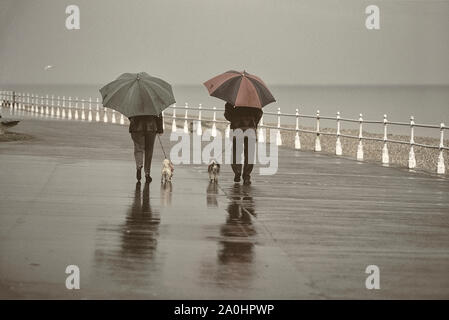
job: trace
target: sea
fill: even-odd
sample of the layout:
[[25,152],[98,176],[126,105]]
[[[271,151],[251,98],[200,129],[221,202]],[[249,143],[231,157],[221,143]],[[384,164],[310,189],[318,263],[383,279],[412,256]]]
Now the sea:
[[[425,85],[407,86],[402,85],[386,86],[288,86],[269,86],[272,93],[277,101],[264,107],[264,112],[277,112],[279,107],[282,113],[294,114],[297,108],[301,114],[315,115],[318,109],[321,116],[335,117],[338,111],[343,118],[358,119],[361,113],[364,120],[382,121],[385,113],[389,121],[404,122],[410,122],[410,117],[414,116],[415,122],[419,124],[440,125],[442,122],[449,125],[449,86],[442,85],[438,86]],[[11,90],[43,96],[48,95],[84,98],[101,99],[99,90],[103,85],[58,85],[12,85],[1,86],[0,90]],[[208,95],[207,90],[201,85],[174,85],[173,89],[178,106],[182,107],[187,103],[189,107],[197,107],[200,103],[203,108],[216,107],[221,110],[224,106],[224,102]],[[419,136],[439,137],[439,129],[415,128],[415,134]],[[410,128],[390,125],[388,129],[389,133],[402,134],[410,134]],[[364,124],[364,130],[374,133],[383,133],[382,124]],[[300,125],[308,127],[314,127],[316,121],[311,119],[301,119]],[[335,120],[321,120],[321,127],[335,128]],[[343,122],[342,128],[354,129],[358,127],[358,123],[351,123]],[[264,116],[264,123],[277,123],[276,116]],[[281,124],[294,124],[295,119],[290,117],[282,117]],[[190,111],[189,115],[194,116],[197,112]],[[222,118],[221,112],[216,118]],[[209,116],[204,111],[203,116]]]

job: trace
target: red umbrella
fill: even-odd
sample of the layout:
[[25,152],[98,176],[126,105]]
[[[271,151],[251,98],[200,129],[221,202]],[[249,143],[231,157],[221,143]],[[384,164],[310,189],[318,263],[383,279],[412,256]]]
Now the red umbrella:
[[260,78],[245,71],[241,72],[235,71],[228,71],[205,82],[204,84],[208,90],[210,95],[221,99],[237,107],[240,106],[261,108],[268,104],[276,101],[264,82]]

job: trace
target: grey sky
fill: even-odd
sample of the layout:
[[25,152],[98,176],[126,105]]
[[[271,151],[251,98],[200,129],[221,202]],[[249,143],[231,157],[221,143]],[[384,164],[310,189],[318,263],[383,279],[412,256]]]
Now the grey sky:
[[[146,71],[176,84],[196,84],[229,69],[245,69],[260,76],[271,84],[449,84],[449,1],[413,1],[309,0],[126,0],[0,0],[0,82],[10,84],[49,83],[104,83],[124,72]],[[81,30],[69,31],[65,29],[65,6],[76,3],[81,8]],[[381,31],[370,31],[365,28],[365,7],[370,4],[380,5],[381,13]],[[51,71],[44,71],[44,66],[55,65]]]

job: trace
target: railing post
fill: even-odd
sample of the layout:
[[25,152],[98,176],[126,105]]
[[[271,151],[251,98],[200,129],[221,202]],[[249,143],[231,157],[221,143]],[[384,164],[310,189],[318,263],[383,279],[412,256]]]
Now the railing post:
[[68,111],[67,109],[68,115],[68,119],[71,120],[72,118],[72,113],[71,106],[72,108],[71,103],[72,103],[71,101],[71,97],[69,97],[68,100],[69,100],[68,103]]
[[17,100],[16,109],[19,110],[20,110],[21,104],[21,93],[17,93]]
[[50,116],[53,117],[54,115],[54,95],[51,95],[51,105]]
[[[103,122],[106,123],[108,122],[107,107],[103,106],[103,111],[104,113],[103,118]],[[98,102],[98,97],[97,100]]]
[[359,142],[357,150],[357,160],[362,161],[363,161],[364,157],[363,146],[363,116],[361,113],[359,116]]
[[12,103],[11,107],[12,106],[11,110],[15,108],[16,104],[16,94],[14,90],[12,93]]
[[96,122],[100,122],[100,115],[99,102],[99,98],[97,98],[96,101],[96,114],[95,118]]
[[264,126],[263,115],[261,117],[258,129],[258,142],[260,143],[264,143],[265,141],[265,128],[262,126]]
[[323,149],[321,149],[320,136],[320,112],[318,109],[316,115],[317,120],[316,125],[316,134],[315,145],[315,149],[313,149],[317,152],[319,152]]
[[44,105],[45,105],[44,101],[44,97],[42,95],[41,97],[40,112],[41,115],[43,115],[45,111],[44,110]]
[[81,120],[84,120],[82,121],[86,120],[85,111],[85,101],[83,98],[81,101]]
[[295,141],[295,149],[299,150],[301,149],[301,145],[299,131],[299,110],[297,107],[296,112],[296,125],[295,130],[296,128]]
[[185,106],[185,113],[184,120],[185,118],[184,123],[184,133],[188,134],[189,132],[189,127],[187,117],[188,119],[188,104],[186,101]]
[[340,136],[341,134],[341,119],[339,110],[337,113],[337,131],[336,136],[337,134],[336,145],[336,155],[341,156],[342,154],[342,148]]
[[281,114],[280,107],[278,108],[277,117],[278,118],[277,125],[276,140],[276,144],[277,146],[281,146],[282,144],[282,140],[280,128],[281,128]]
[[56,113],[56,117],[60,118],[58,117],[60,117],[60,96],[57,96],[57,104]]
[[31,94],[27,93],[27,106],[29,112],[30,104],[30,95]]
[[15,100],[14,91],[11,96],[11,99],[9,107],[10,114],[13,114],[14,104],[15,104]]
[[[123,114],[120,114],[120,125],[124,125],[125,123]],[[165,121],[163,121],[163,128],[165,131]]]
[[49,96],[47,93],[46,97],[45,112],[46,115],[49,115]]
[[113,108],[112,110],[111,123],[115,124],[116,122],[116,112]]
[[65,108],[66,110],[65,105],[65,96],[63,96],[62,101],[62,118],[64,119],[66,117],[66,113]]
[[217,136],[216,121],[216,107],[213,107],[213,121],[211,133],[212,137],[216,137]]
[[30,112],[34,112],[34,94],[30,94],[30,100],[28,110]]
[[387,116],[388,115],[384,114],[384,121],[383,119],[384,127],[384,138],[383,136],[384,145],[382,151],[382,163],[385,164],[389,164],[389,155],[387,143],[388,137],[387,125],[388,123]]
[[16,97],[15,102],[15,106],[16,112],[19,108],[20,102],[20,93],[16,93],[15,97]]
[[91,122],[93,120],[92,115],[92,99],[93,98],[89,97],[88,108],[88,121]]
[[176,132],[177,131],[176,118],[176,105],[175,103],[173,107],[172,120],[172,132]]
[[440,174],[445,174],[445,170],[444,155],[443,156],[444,148],[444,134],[445,124],[443,123],[441,123],[440,130],[440,137],[439,154],[437,168],[437,173]]
[[414,148],[414,142],[415,144],[414,137],[414,127],[415,123],[414,120],[414,116],[411,116],[410,119],[410,126],[411,130],[410,135],[410,147],[408,163],[408,167],[411,169],[415,168],[416,166],[416,162]]
[[76,102],[75,103],[75,120],[78,120],[79,116],[78,111],[78,97],[75,97]]
[[199,107],[198,117],[197,126],[197,134],[198,136],[202,136],[202,105],[200,102]]
[[83,97],[81,100],[81,120],[85,121],[86,120],[85,105],[85,100]]

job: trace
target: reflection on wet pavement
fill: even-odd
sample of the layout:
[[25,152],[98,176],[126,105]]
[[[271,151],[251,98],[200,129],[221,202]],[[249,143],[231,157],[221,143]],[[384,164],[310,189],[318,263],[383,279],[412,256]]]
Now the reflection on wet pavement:
[[161,183],[161,199],[160,204],[161,202],[161,207],[167,207],[171,206],[172,200],[173,187],[172,182],[168,181],[169,182]]
[[[286,148],[279,149],[282,161],[276,176],[256,177],[252,186],[233,185],[231,168],[224,168],[219,185],[208,185],[206,166],[179,166],[172,186],[153,182],[150,189],[135,184],[131,146],[127,127],[98,124],[26,120],[20,123],[20,132],[40,137],[32,141],[0,144],[1,180],[0,222],[0,298],[88,298],[249,299],[373,298],[373,291],[365,289],[365,266],[374,262],[388,271],[382,277],[390,286],[377,292],[376,298],[415,299],[439,299],[448,297],[448,234],[447,214],[449,206],[447,180],[366,163],[358,165],[355,173],[353,161],[305,152],[292,153]],[[65,289],[66,267],[70,264],[78,265],[81,271],[81,289],[76,292]],[[162,161],[162,154],[155,152],[154,164]],[[165,135],[163,142],[170,145],[169,135]]]
[[218,207],[217,195],[218,193],[218,183],[214,182],[209,182],[206,192],[207,196],[207,202],[206,200],[207,206],[207,207],[211,208],[214,207]]
[[235,184],[230,188],[226,190],[228,201],[226,210],[227,214],[226,221],[220,228],[220,238],[217,249],[217,262],[218,266],[217,277],[217,283],[222,286],[248,287],[256,274],[255,257],[256,229],[252,222],[252,216],[255,212],[254,203],[248,189],[239,184]]
[[134,192],[134,198],[125,218],[125,222],[118,225],[102,225],[97,229],[98,239],[95,252],[95,269],[104,276],[109,275],[114,281],[121,282],[129,282],[131,279],[137,282],[142,281],[154,271],[157,270],[158,263],[155,259],[159,233],[158,229],[160,224],[160,214],[152,209],[150,202],[149,188],[149,184],[145,184],[141,193],[141,184],[137,182]]

